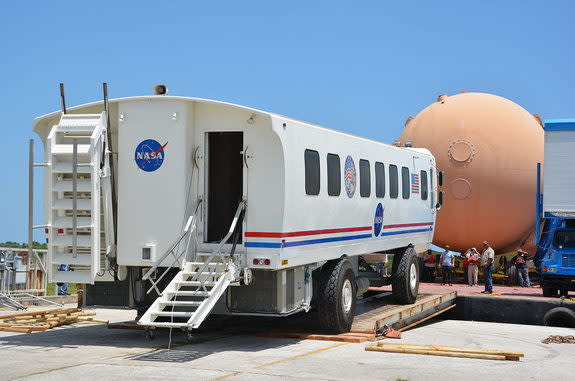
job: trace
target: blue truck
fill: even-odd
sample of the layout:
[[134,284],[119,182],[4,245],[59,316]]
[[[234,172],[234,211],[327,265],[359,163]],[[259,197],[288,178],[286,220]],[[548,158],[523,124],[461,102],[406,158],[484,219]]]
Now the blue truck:
[[540,282],[544,296],[567,295],[569,291],[575,291],[575,119],[558,119],[545,121],[544,126],[545,132],[543,178],[543,184],[541,184],[541,164],[537,164],[537,174],[536,227],[535,244],[538,248],[534,260],[540,276]]

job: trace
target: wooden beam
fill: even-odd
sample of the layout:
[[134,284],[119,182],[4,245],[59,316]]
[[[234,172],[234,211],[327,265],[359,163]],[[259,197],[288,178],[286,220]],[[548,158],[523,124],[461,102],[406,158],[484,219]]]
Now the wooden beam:
[[364,349],[367,351],[390,352],[394,353],[398,353],[417,354],[439,356],[451,357],[474,358],[478,359],[501,360],[507,360],[508,358],[502,355],[488,354],[470,353],[428,350],[411,348],[396,348],[388,347],[372,346],[368,346]]

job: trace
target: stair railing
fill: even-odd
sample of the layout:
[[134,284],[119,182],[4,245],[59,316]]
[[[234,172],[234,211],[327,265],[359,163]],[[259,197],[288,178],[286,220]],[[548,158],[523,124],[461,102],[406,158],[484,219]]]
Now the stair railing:
[[[187,221],[183,231],[180,235],[170,247],[154,264],[142,278],[143,282],[144,281],[149,279],[152,285],[145,294],[149,294],[154,288],[159,296],[161,293],[157,286],[157,285],[165,276],[170,270],[173,267],[178,263],[183,254],[187,252],[196,227],[197,218],[197,214],[203,199],[198,199],[194,212],[190,216]],[[151,276],[170,255],[172,255],[174,259],[170,266],[168,266],[156,280],[150,279]],[[187,237],[187,241],[183,250],[178,252],[180,243]]]
[[216,249],[212,253],[205,261],[203,265],[199,268],[195,275],[191,279],[191,281],[200,281],[200,285],[197,290],[203,288],[207,291],[205,287],[205,281],[211,277],[211,274],[215,271],[210,271],[210,275],[203,280],[199,280],[201,275],[215,257],[219,257],[222,264],[226,264],[226,258],[223,256],[222,249],[225,244],[236,230],[241,212],[245,210],[247,204],[246,200],[241,200],[238,206],[231,224],[228,232],[218,245]]

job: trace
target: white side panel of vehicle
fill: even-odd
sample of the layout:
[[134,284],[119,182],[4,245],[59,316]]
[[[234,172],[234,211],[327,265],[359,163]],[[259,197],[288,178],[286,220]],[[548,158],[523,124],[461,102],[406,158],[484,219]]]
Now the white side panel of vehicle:
[[192,159],[188,147],[188,108],[186,102],[157,100],[153,101],[141,100],[119,103],[118,144],[118,264],[139,266],[150,265],[164,253],[178,236],[182,230],[186,200],[187,169]]
[[543,211],[548,212],[571,213],[575,212],[575,177],[574,173],[575,165],[575,131],[545,131],[545,137],[544,160]]

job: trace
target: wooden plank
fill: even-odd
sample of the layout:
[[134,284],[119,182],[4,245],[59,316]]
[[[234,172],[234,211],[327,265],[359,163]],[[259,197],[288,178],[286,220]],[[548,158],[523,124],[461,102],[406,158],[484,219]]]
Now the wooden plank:
[[396,353],[415,354],[428,355],[450,357],[474,358],[477,359],[502,360],[511,360],[516,361],[519,359],[517,357],[513,358],[508,358],[503,355],[490,354],[468,353],[460,352],[438,351],[410,348],[398,348],[374,346],[368,346],[364,349],[368,351],[389,352]]
[[352,336],[330,335],[307,334],[305,333],[274,333],[268,332],[266,333],[258,333],[255,335],[259,337],[282,338],[289,338],[306,340],[312,340],[335,341],[339,342],[360,343],[364,342],[368,340],[368,338],[364,336]]
[[27,316],[34,316],[41,315],[49,313],[67,313],[68,311],[73,312],[78,312],[82,310],[77,308],[72,308],[70,309],[55,309],[39,311],[31,312],[19,313],[6,315],[2,315],[1,314],[0,319],[10,319],[18,317]]
[[430,315],[422,319],[404,327],[399,329],[400,333],[415,326],[438,315],[451,309],[457,306],[454,304],[450,306],[437,312]]
[[78,317],[77,320],[80,321],[85,321],[99,323],[108,324],[109,322],[109,320],[105,320],[92,318],[84,317]]
[[442,351],[458,352],[467,353],[478,353],[503,355],[507,356],[524,357],[524,353],[517,351],[509,351],[493,349],[473,348],[454,347],[448,346],[423,345],[415,344],[403,344],[387,342],[379,342],[376,346],[383,347],[394,347],[409,348],[429,350]]

